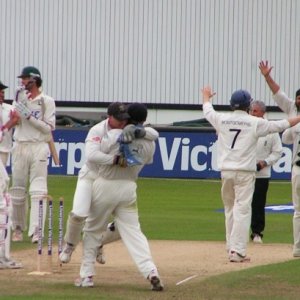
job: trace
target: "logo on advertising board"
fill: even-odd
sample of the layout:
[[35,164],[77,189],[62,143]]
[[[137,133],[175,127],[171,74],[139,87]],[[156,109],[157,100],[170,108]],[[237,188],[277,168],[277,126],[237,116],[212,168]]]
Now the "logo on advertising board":
[[[220,173],[217,166],[217,149],[216,134],[213,132],[168,132],[160,131],[160,136],[156,143],[156,149],[153,164],[145,166],[141,172],[140,176],[145,177],[178,178],[220,178]],[[60,167],[55,166],[51,159],[49,161],[49,174],[72,175],[77,175],[85,160],[85,146],[84,142],[87,134],[87,129],[83,130],[57,129],[54,133],[55,144],[58,152],[61,163]],[[272,179],[290,179],[292,153],[290,148],[284,145],[282,156],[272,169]]]

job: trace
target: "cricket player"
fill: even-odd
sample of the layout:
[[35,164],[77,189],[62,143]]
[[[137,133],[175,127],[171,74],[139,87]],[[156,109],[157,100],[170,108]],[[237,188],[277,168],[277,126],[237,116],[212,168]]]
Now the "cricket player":
[[9,178],[5,168],[1,160],[0,161],[0,269],[17,269],[22,267],[22,264],[11,259],[10,256],[10,246],[11,218],[11,210],[10,195],[8,194]]
[[[115,163],[115,157],[100,150],[99,146],[103,138],[109,130],[116,128],[123,129],[127,124],[129,117],[126,107],[123,103],[115,102],[109,105],[107,111],[107,119],[97,124],[90,129],[86,138],[85,145],[85,152],[87,160],[79,172],[77,182],[76,188],[73,200],[73,205],[72,210],[69,214],[67,222],[67,226],[64,241],[65,239],[65,244],[59,257],[62,263],[67,263],[71,260],[71,256],[81,238],[82,229],[90,209],[91,196],[92,190],[92,185],[98,174],[98,168],[97,164],[108,164],[110,165]],[[93,159],[97,159],[97,163],[94,163]]]
[[12,123],[10,127],[9,125],[10,121],[11,123],[11,118],[13,114],[13,106],[4,102],[5,89],[9,87],[5,86],[0,80],[0,159],[1,159],[4,166],[5,167],[7,163],[9,155],[12,149],[13,142],[12,141],[12,127],[16,124]]
[[[282,145],[279,133],[273,133],[258,139],[256,150],[256,165],[257,167],[255,183],[255,187],[252,200],[251,230],[251,234],[250,236],[253,242],[259,244],[263,243],[263,232],[265,228],[265,207],[267,199],[267,195],[271,173],[271,166],[275,164],[279,160],[282,155]],[[266,107],[263,101],[256,100],[251,102],[249,114],[260,118],[264,118]]]
[[11,220],[11,201],[10,196],[8,193],[9,181],[9,177],[5,167],[7,162],[8,156],[11,150],[12,146],[12,129],[18,119],[15,114],[13,110],[11,105],[4,103],[4,97],[5,93],[4,90],[8,87],[0,81],[0,159],[0,228],[0,269],[17,269],[22,267],[22,264],[11,259],[10,254]]
[[[293,239],[294,237],[293,256],[296,257],[300,257],[300,153],[300,124],[285,131],[282,136],[282,141],[287,144],[293,144],[292,171],[292,196],[294,209],[293,224]],[[281,89],[278,83],[275,82],[270,73],[273,67],[269,65],[268,61],[261,61],[259,65],[260,70],[273,94],[273,98],[283,112],[284,112],[290,117],[298,116],[300,109],[300,89],[297,90],[295,94],[295,100],[289,98]]]
[[[29,188],[28,192],[31,199],[30,212],[30,219],[29,223],[28,236],[32,238],[32,243],[38,242],[38,218],[39,200],[45,200],[48,193],[47,182],[47,177],[48,173],[47,169],[49,152],[48,142],[52,139],[52,132],[55,128],[55,102],[53,98],[45,94],[42,90],[42,79],[40,71],[35,66],[28,66],[23,68],[22,72],[18,77],[21,81],[21,86],[17,91],[13,105],[19,117],[19,121],[15,128],[14,136],[15,144],[12,151],[12,185],[10,192],[12,200],[13,210],[12,215],[13,241],[23,241],[23,233],[26,229],[27,209],[27,184],[29,181]],[[44,205],[43,218],[45,224],[46,205]]]
[[[136,197],[136,180],[140,171],[144,165],[152,163],[155,147],[154,141],[148,140],[144,139],[135,139],[130,145],[132,153],[137,153],[139,157],[143,159],[143,165],[139,165],[125,168],[117,165],[106,166],[102,165],[99,169],[99,177],[94,181],[93,188],[91,209],[84,228],[83,249],[83,258],[80,271],[80,277],[74,284],[79,287],[89,287],[93,286],[93,277],[95,274],[95,264],[97,252],[100,242],[101,233],[105,230],[112,214],[117,226],[121,237],[131,256],[143,276],[150,281],[152,290],[157,291],[162,291],[163,287],[158,272],[157,268],[153,261],[148,242],[141,230],[139,222],[138,211]],[[114,155],[119,155],[119,148],[118,139],[122,131],[118,130],[111,130],[101,142],[101,149]],[[146,120],[147,114],[146,106],[137,103],[129,105],[128,110],[132,120],[134,120],[138,123],[142,123]]]
[[119,102],[115,102],[110,104],[107,110],[108,118],[94,126],[90,130],[86,138],[85,151],[87,161],[80,170],[75,193],[73,200],[73,207],[68,217],[66,233],[64,238],[65,244],[59,257],[61,262],[67,263],[71,260],[71,256],[77,245],[81,239],[82,230],[90,210],[90,206],[92,195],[92,185],[94,181],[98,176],[99,169],[99,165],[121,165],[125,162],[119,156],[103,151],[100,146],[102,141],[111,129],[124,129],[122,135],[128,143],[133,138],[140,138],[145,136],[146,139],[155,140],[158,136],[158,132],[151,128],[146,130],[142,128],[136,129],[130,125],[126,126],[130,117],[130,116],[127,112],[127,106]]
[[251,217],[251,203],[254,190],[254,186],[256,167],[256,147],[258,138],[276,132],[280,132],[299,123],[300,116],[286,120],[270,121],[252,116],[247,113],[252,99],[250,94],[245,90],[238,90],[233,93],[231,97],[230,104],[233,112],[228,114],[220,113],[216,112],[209,100],[215,95],[209,86],[202,88],[203,100],[203,110],[205,118],[211,123],[216,130],[218,135],[218,167],[221,171],[222,185],[221,193],[225,212],[226,242],[226,248],[228,252],[230,262],[242,262],[250,260],[246,255],[246,249],[249,236],[249,232]]

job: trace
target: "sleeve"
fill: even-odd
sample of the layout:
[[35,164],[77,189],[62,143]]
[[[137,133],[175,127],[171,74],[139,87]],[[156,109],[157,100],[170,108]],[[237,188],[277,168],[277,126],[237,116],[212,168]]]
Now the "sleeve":
[[98,129],[97,127],[92,127],[90,130],[86,139],[85,146],[85,154],[87,162],[93,163],[95,164],[112,165],[114,162],[114,155],[110,154],[107,154],[101,151],[101,143],[104,133],[104,132],[103,128]]
[[141,156],[143,157],[143,160],[145,164],[151,164],[153,163],[153,159],[155,151],[155,143],[152,141],[145,141],[143,144],[143,148]]
[[280,137],[278,133],[272,135],[272,147],[271,151],[269,155],[265,160],[267,164],[268,165],[272,165],[276,163],[280,158],[282,154],[283,148],[282,150],[282,145]]
[[208,102],[203,104],[203,113],[205,118],[211,123],[214,128],[218,131],[218,118],[219,114],[215,111],[211,103]]
[[276,133],[281,132],[290,127],[288,120],[269,121],[262,118],[257,118],[257,136],[265,136],[270,133]]
[[56,129],[55,128],[55,124],[56,120],[55,113],[56,110],[55,105],[55,101],[51,98],[50,98],[46,100],[42,98],[42,119],[38,119],[33,116],[30,117],[28,121],[37,129],[43,133],[46,134],[50,134],[52,130]]
[[51,98],[46,104],[45,107],[44,118],[44,122],[50,126],[53,131],[55,129],[56,121],[56,108],[54,99]]
[[144,138],[151,141],[155,141],[159,136],[159,133],[153,128],[149,127],[145,127],[146,134]]
[[[273,98],[281,110],[290,116],[292,115],[295,109],[295,101],[294,101],[291,99],[280,89],[277,93],[273,95]],[[296,113],[295,114],[296,116]]]
[[294,143],[294,139],[293,130],[292,128],[289,128],[285,130],[282,135],[282,142],[286,144],[292,144]]

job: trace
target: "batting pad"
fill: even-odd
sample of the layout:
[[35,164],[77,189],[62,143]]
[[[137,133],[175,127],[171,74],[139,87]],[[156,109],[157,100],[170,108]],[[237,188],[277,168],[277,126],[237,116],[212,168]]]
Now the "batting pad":
[[66,231],[64,239],[68,244],[71,244],[75,246],[78,244],[81,239],[81,233],[85,223],[86,217],[82,217],[78,216],[71,212],[70,213],[68,217]]
[[20,226],[20,227],[22,231],[26,230],[26,195],[25,188],[21,187],[11,187],[9,193],[10,193],[13,206],[12,213],[12,228],[16,230],[16,226]]

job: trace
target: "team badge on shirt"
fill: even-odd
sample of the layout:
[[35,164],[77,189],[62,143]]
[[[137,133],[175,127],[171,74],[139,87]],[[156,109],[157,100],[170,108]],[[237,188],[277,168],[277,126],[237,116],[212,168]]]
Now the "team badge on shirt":
[[99,142],[101,142],[101,138],[102,137],[96,136],[92,138],[92,141],[97,142],[101,143]]

